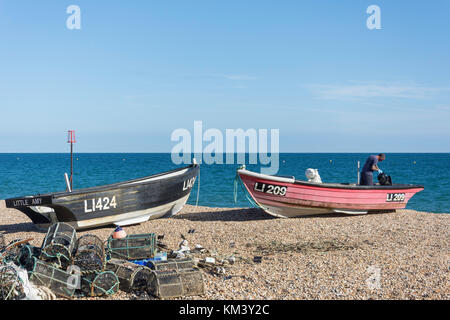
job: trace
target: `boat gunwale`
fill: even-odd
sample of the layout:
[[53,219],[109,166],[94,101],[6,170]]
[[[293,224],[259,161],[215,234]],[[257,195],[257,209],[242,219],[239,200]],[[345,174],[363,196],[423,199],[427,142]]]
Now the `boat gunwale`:
[[[187,173],[192,169],[200,166],[197,164],[192,164],[188,166],[167,171],[148,176],[143,177],[130,180],[123,181],[105,185],[90,187],[79,189],[73,190],[70,192],[66,191],[54,192],[43,194],[39,194],[23,196],[16,197],[5,199],[5,200],[15,200],[29,198],[29,199],[43,197],[49,197],[56,198],[69,196],[74,195],[79,195],[85,193],[89,193],[108,190],[115,189],[123,187],[127,187],[138,186],[146,184],[145,180],[162,176],[184,170],[189,170],[185,173]],[[136,184],[127,186],[126,184],[139,182],[142,181],[142,184]],[[178,177],[174,176],[172,177],[168,177],[168,179]],[[151,183],[156,181],[149,181],[146,183]],[[47,205],[40,205],[43,206],[49,206]]]
[[344,184],[336,183],[319,183],[311,182],[307,181],[297,180],[293,176],[291,179],[277,176],[269,175],[258,173],[244,169],[238,169],[236,173],[244,175],[257,179],[266,180],[270,180],[276,182],[286,183],[296,185],[315,187],[323,188],[328,189],[337,189],[360,190],[395,190],[418,189],[424,189],[423,185],[404,184],[382,185],[372,185],[374,186]]

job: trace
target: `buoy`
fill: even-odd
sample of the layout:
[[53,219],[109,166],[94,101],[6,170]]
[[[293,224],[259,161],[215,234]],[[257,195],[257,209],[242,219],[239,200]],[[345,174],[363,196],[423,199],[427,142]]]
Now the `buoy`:
[[121,239],[126,237],[127,235],[125,231],[119,226],[114,230],[113,237],[115,239]]

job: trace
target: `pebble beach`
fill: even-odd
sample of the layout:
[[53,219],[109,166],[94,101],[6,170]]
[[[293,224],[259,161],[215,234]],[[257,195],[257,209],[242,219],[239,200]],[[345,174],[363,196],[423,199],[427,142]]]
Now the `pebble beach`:
[[[279,300],[314,299],[431,299],[446,300],[450,298],[449,274],[449,245],[450,215],[438,214],[411,210],[363,215],[323,215],[289,219],[275,218],[256,208],[220,208],[187,206],[175,217],[152,220],[142,224],[125,227],[127,234],[152,232],[164,236],[164,243],[168,248],[177,249],[183,236],[192,248],[197,244],[208,250],[206,254],[219,260],[234,257],[235,263],[226,265],[223,275],[204,270],[205,292],[203,296],[186,297],[182,299],[230,300],[243,299],[275,299]],[[5,208],[5,202],[0,200],[0,230],[7,242],[17,239],[34,239],[29,242],[36,246],[40,246],[46,234],[37,230],[26,215],[16,210]],[[98,229],[77,232],[78,236],[89,233],[94,234],[105,240],[113,230],[112,226]],[[139,299],[133,293],[120,292],[105,299]],[[254,257],[261,257],[260,263]]]

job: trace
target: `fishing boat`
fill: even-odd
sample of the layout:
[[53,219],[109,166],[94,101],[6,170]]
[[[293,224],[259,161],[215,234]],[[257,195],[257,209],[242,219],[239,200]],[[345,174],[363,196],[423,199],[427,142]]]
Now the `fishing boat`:
[[38,228],[46,228],[55,222],[65,222],[77,229],[82,229],[108,225],[115,225],[122,226],[141,223],[148,220],[177,214],[187,201],[199,171],[199,166],[194,159],[193,164],[189,166],[137,179],[106,185],[88,188],[71,190],[68,184],[68,191],[5,199],[6,207],[16,209],[27,215]]
[[326,183],[296,180],[293,176],[287,177],[267,175],[246,170],[244,166],[237,170],[237,177],[242,183],[251,198],[249,199],[266,212],[274,216],[287,218],[311,215],[335,213],[354,214],[364,214],[372,212],[385,212],[405,208],[408,201],[417,193],[425,188],[420,185],[402,184],[366,186],[353,183]]

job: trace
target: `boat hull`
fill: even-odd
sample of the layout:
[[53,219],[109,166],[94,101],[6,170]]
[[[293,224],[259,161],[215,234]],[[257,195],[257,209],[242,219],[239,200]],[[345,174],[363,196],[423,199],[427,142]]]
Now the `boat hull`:
[[380,212],[393,211],[404,208],[414,194],[423,190],[423,186],[414,185],[370,186],[365,186],[346,184],[322,183],[315,183],[297,180],[293,177],[289,178],[265,175],[256,173],[240,168],[237,173],[242,182],[254,202],[268,213],[278,217],[295,217],[311,215],[335,213],[356,214],[365,214],[369,212]]
[[176,214],[180,211],[188,199],[199,170],[198,164],[147,177],[100,187],[81,189],[70,192],[6,199],[6,206],[20,210],[28,216],[40,228],[45,228],[56,222],[64,222],[72,225],[77,229],[82,229],[110,225],[127,225],[140,223],[148,220]]

